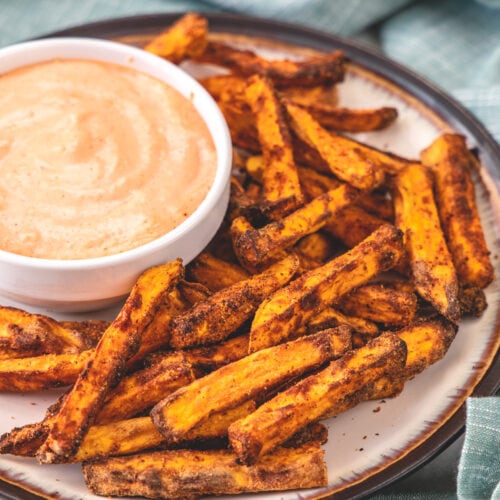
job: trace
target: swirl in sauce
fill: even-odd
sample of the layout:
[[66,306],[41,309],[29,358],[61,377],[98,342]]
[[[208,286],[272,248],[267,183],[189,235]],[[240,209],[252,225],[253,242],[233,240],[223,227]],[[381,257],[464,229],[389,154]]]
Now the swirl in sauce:
[[191,214],[206,196],[215,176],[216,156],[214,145],[206,125],[190,101],[167,84],[133,69],[107,63],[82,60],[54,60],[21,68],[0,76],[0,249],[27,256],[55,259],[81,259],[115,254],[137,247],[162,235],[177,226]]

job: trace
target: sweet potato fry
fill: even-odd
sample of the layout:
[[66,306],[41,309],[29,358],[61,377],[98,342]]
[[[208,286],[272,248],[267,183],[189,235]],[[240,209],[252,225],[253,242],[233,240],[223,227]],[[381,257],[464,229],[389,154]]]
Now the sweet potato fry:
[[200,61],[219,65],[227,68],[237,75],[248,77],[255,74],[261,75],[271,80],[275,86],[280,88],[323,85],[335,83],[344,80],[344,53],[339,50],[307,58],[299,61],[285,60],[267,60],[248,50],[241,50],[218,41],[210,40],[207,45],[205,51],[194,59]]
[[217,258],[208,252],[203,252],[194,259],[189,265],[187,269],[187,273],[188,277],[195,281],[200,282],[213,292],[215,292],[249,278],[249,273],[241,267],[235,264],[227,262]]
[[265,297],[288,282],[298,269],[299,262],[297,256],[291,255],[261,273],[239,282],[212,295],[208,299],[197,304],[192,308],[184,313],[177,316],[172,320],[170,342],[171,346],[177,349],[215,343],[228,337],[251,316]]
[[66,458],[74,454],[83,436],[102,406],[106,394],[119,380],[128,359],[132,357],[139,347],[142,332],[149,324],[165,298],[182,276],[183,268],[181,261],[177,260],[147,270],[139,277],[118,316],[104,333],[95,350],[95,354],[86,367],[80,374],[53,422],[47,439],[36,454],[41,463],[51,463],[61,458]]
[[254,75],[248,81],[245,96],[255,118],[258,135],[264,158],[265,167],[262,178],[263,190],[263,199],[266,203],[266,211],[271,218],[278,219],[294,210],[303,203],[303,195],[301,191],[297,170],[293,155],[293,148],[290,135],[281,104],[270,81],[258,75]]
[[463,136],[456,134],[443,134],[421,153],[422,163],[432,169],[435,179],[436,199],[441,222],[446,239],[457,273],[459,281],[462,286],[475,286],[484,289],[494,278],[494,273],[480,220],[475,198],[475,189],[471,174],[474,169],[475,159],[468,150]]
[[322,232],[316,232],[302,238],[294,247],[295,251],[299,253],[299,255],[315,261],[322,264],[326,262],[332,255],[334,251],[334,244],[330,236]]
[[307,87],[302,86],[292,87],[287,87],[280,90],[281,94],[286,98],[290,99],[297,104],[302,105],[310,105],[308,104],[316,103],[334,106],[338,104],[339,97],[337,87],[334,83],[327,85],[319,85]]
[[205,50],[207,43],[207,19],[196,13],[189,13],[183,16],[165,31],[161,34],[149,42],[144,48],[147,51],[164,58],[176,64],[178,64],[187,58],[199,56]]
[[184,354],[197,374],[201,373],[206,374],[221,367],[244,357],[248,354],[249,334],[243,334],[213,345],[199,347],[185,350]]
[[350,346],[347,339],[339,353],[332,338],[338,335],[336,331],[325,331],[251,354],[235,362],[220,368],[204,377],[178,390],[156,405],[151,412],[153,422],[162,434],[170,441],[180,441],[185,434],[208,418],[212,414],[235,406],[246,400],[261,397],[265,394],[302,374],[320,366],[331,359],[343,354]]
[[383,324],[387,326],[402,326],[411,324],[414,321],[417,309],[417,295],[412,291],[403,290],[395,286],[390,282],[363,285],[340,299],[336,305],[341,311],[349,315],[355,315],[368,320]]
[[233,224],[231,228],[234,251],[243,267],[247,269],[258,268],[258,266],[265,265],[272,261],[277,250],[284,250],[294,245],[299,239],[320,229],[330,220],[335,218],[338,213],[342,208],[351,203],[359,196],[359,191],[345,184],[335,189],[322,194],[304,206],[296,210],[279,221],[274,221],[259,229],[253,229],[240,232],[241,224]]
[[95,421],[96,424],[103,424],[132,417],[153,406],[168,395],[183,386],[188,384],[194,380],[194,375],[190,364],[183,352],[172,352],[157,362],[122,379],[116,387],[109,392]]
[[11,307],[0,306],[0,359],[31,357],[47,354],[77,353],[92,347],[92,340],[88,338],[78,330],[65,326],[51,318],[40,314],[33,314]]
[[429,366],[443,358],[456,335],[457,327],[451,322],[442,318],[438,318],[419,323],[415,325],[409,326],[396,332],[396,335],[406,343],[408,352],[406,363],[402,372],[402,379],[406,381],[412,378]]
[[63,320],[58,323],[64,328],[77,331],[83,336],[90,347],[95,347],[100,339],[105,330],[109,327],[110,322],[105,320],[81,320],[77,321]]
[[359,317],[346,315],[332,307],[328,307],[313,316],[306,326],[308,332],[312,332],[343,325],[350,327],[354,331],[372,337],[377,336],[380,332],[379,327],[371,321]]
[[[383,129],[391,125],[396,119],[398,115],[397,110],[391,107],[384,107],[372,109],[353,109],[315,102],[317,103],[299,104],[306,110],[325,128],[336,131],[355,132],[371,131]],[[298,104],[295,99],[288,99],[295,104]]]
[[[82,441],[77,452],[71,461],[79,462],[114,456],[125,455],[170,445],[157,430],[149,416],[116,421],[105,425],[95,425],[89,428],[88,432]],[[188,433],[185,438],[184,442],[208,441],[227,437],[227,430],[230,424],[238,419],[243,417],[255,410],[255,403],[250,400],[236,407],[217,414],[213,414],[208,420]]]
[[[394,179],[394,200],[396,220],[396,224],[404,233],[404,239],[412,272],[415,287],[420,296],[432,304],[438,312],[452,321],[457,322],[460,318],[460,312],[458,298],[458,282],[455,269],[442,232],[439,218],[433,195],[433,184],[432,173],[424,166],[416,164],[403,169]],[[419,186],[417,191],[414,186]]]
[[[128,360],[127,365],[128,368],[135,366],[149,353],[168,346],[170,341],[170,331],[172,319],[177,315],[189,308],[190,305],[186,299],[185,294],[185,290],[179,282],[175,288],[168,292],[154,314],[152,319],[142,332],[142,336],[139,347],[136,353]],[[204,299],[207,296],[203,294]]]
[[74,383],[80,373],[94,356],[94,349],[90,349],[80,353],[72,354],[49,354],[26,358],[19,358],[0,360],[0,391],[11,392],[27,392],[65,386]]
[[370,214],[360,207],[353,204],[342,209],[336,218],[333,218],[325,224],[325,230],[337,238],[350,248],[354,247],[366,238],[377,229],[387,222]]
[[332,361],[328,367],[300,381],[265,403],[248,416],[231,424],[229,428],[229,437],[232,448],[243,463],[252,464],[275,448],[308,424],[318,420],[347,395],[352,394],[371,382],[385,375],[400,371],[406,361],[406,346],[402,340],[390,333],[384,333],[359,349],[351,351],[336,361]]
[[385,177],[381,164],[365,156],[361,149],[351,141],[328,131],[319,124],[308,111],[290,102],[286,102],[286,109],[291,120],[291,125],[299,137],[305,142],[317,150],[320,155],[328,164],[332,172],[340,179],[359,189],[371,190],[381,184]]
[[252,322],[250,334],[250,353],[277,344],[286,339],[297,329],[309,321],[315,314],[329,306],[343,295],[369,280],[381,272],[391,269],[397,263],[403,252],[401,233],[392,226],[384,225],[353,249],[318,268],[304,274],[273,294],[260,305]]
[[309,442],[298,448],[280,448],[253,466],[239,465],[236,455],[228,450],[173,450],[108,459],[104,461],[84,464],[83,471],[87,486],[95,494],[107,496],[141,496],[149,498],[195,498],[206,495],[232,494],[318,487],[327,485],[326,469],[323,452],[318,442]]

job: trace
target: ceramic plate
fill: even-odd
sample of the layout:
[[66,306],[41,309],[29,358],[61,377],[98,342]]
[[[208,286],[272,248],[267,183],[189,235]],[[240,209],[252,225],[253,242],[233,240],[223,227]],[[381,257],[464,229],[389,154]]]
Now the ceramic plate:
[[[329,496],[335,493],[335,498],[353,498],[370,494],[419,466],[441,450],[464,429],[464,401],[471,395],[479,396],[493,394],[498,389],[500,363],[497,353],[500,342],[500,282],[498,278],[486,291],[489,306],[481,318],[464,321],[446,357],[406,384],[403,393],[395,399],[367,402],[327,422],[330,438],[325,447],[328,467],[329,485],[323,489],[265,495],[268,498],[296,498]],[[223,15],[208,15],[212,36],[243,46],[249,46],[270,57],[298,57],[316,51],[343,49],[351,62],[346,80],[339,87],[341,105],[354,107],[396,106],[399,113],[398,122],[387,130],[356,135],[358,140],[413,158],[442,131],[455,131],[466,135],[470,147],[478,151],[484,168],[476,180],[478,202],[486,235],[496,269],[496,277],[500,277],[500,261],[498,257],[500,225],[500,155],[497,144],[471,115],[444,93],[408,70],[372,50],[348,40],[291,25],[252,18]],[[33,460],[2,456],[0,460],[0,476],[7,482],[0,485],[0,490],[11,496],[26,498],[28,493],[64,499],[95,498],[86,490],[79,465],[40,466]],[[178,15],[156,15],[113,20],[79,27],[58,34],[109,38],[140,46],[171,23]],[[59,395],[57,391],[28,394],[0,394],[0,433],[42,418],[45,408]],[[187,64],[186,69],[197,76],[213,70]],[[116,309],[88,315],[94,318],[112,319]],[[17,305],[4,299],[4,305]]]

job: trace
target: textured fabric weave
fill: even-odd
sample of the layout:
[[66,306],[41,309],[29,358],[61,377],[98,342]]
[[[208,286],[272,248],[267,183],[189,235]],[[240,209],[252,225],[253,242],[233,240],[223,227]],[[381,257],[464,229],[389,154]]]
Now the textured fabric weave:
[[470,398],[467,402],[467,424],[464,444],[458,472],[458,497],[465,500],[491,498],[500,500],[500,425],[500,398]]

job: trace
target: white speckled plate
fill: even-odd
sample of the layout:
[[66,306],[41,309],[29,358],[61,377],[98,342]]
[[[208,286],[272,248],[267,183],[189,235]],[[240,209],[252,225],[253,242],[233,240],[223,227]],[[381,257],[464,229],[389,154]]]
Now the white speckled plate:
[[[266,498],[289,498],[322,497],[335,494],[335,498],[353,498],[369,494],[415,468],[433,456],[462,431],[464,423],[463,404],[468,396],[493,394],[500,384],[498,349],[500,342],[500,283],[499,278],[486,291],[489,306],[481,318],[464,321],[446,357],[409,382],[400,396],[391,400],[367,402],[327,422],[330,438],[325,447],[329,479],[329,487],[318,490],[269,494]],[[500,222],[500,154],[496,143],[473,117],[446,95],[408,70],[378,54],[351,41],[299,27],[252,18],[221,15],[208,15],[214,36],[253,46],[269,54],[299,54],[316,50],[344,49],[351,62],[346,81],[339,86],[341,104],[354,107],[396,106],[399,112],[398,122],[385,131],[357,134],[359,140],[413,158],[441,132],[453,130],[466,135],[470,146],[477,149],[484,167],[477,181],[477,196],[484,227],[498,278],[500,273],[499,246]],[[96,498],[87,491],[78,465],[40,466],[33,460],[2,455],[0,459],[0,475],[6,482],[0,484],[0,492],[16,498],[26,498],[35,494],[45,497],[69,499]],[[92,24],[68,30],[60,34],[112,38],[139,45],[171,23],[178,16],[159,15],[137,17]],[[14,427],[41,419],[46,407],[58,396],[57,390],[44,393],[20,394],[0,394],[0,434]],[[111,319],[117,308],[89,316]],[[18,305],[4,300],[4,305]],[[188,65],[187,70],[200,71]]]

